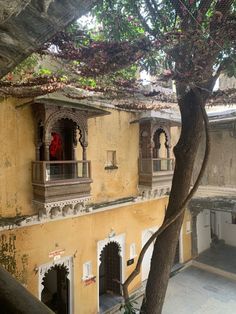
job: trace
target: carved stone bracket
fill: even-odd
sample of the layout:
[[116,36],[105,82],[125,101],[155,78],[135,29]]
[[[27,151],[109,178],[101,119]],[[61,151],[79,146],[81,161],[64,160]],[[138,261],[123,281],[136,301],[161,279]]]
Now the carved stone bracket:
[[89,212],[89,210],[86,206],[86,202],[87,202],[92,198],[88,197],[84,197],[86,198],[82,198],[67,200],[59,201],[47,203],[43,203],[35,201],[32,202],[34,206],[38,212],[38,220],[48,219],[52,219],[61,217],[70,216],[81,214],[87,212]]
[[167,195],[169,195],[170,191],[170,187],[168,186],[163,186],[152,188],[147,188],[139,186],[139,193],[143,200],[144,199],[152,199],[160,197]]

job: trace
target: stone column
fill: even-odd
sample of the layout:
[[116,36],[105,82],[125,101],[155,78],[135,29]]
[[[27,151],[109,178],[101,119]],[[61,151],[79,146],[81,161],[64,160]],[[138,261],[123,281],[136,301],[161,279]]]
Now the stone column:
[[36,146],[36,160],[39,161],[40,159],[40,148],[42,144],[41,143],[37,143]]
[[167,170],[172,170],[171,164],[171,160],[169,159],[170,157],[170,150],[171,146],[167,145],[166,147],[167,153],[167,159],[168,157],[167,164]]
[[45,161],[49,161],[50,159],[50,151],[49,153],[50,142],[45,142],[44,151],[44,159]]
[[[82,158],[83,156],[83,161],[86,161],[87,159],[87,151],[88,143],[84,142],[82,146],[83,148],[83,154]],[[89,174],[88,175],[87,163],[83,163],[83,168],[82,168],[83,170],[82,171],[83,177],[87,177]]]

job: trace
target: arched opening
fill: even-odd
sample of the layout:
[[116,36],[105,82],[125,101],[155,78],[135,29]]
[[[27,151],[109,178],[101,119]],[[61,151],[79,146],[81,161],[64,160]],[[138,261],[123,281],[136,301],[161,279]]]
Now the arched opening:
[[120,247],[118,243],[116,242],[109,242],[103,249],[100,256],[99,277],[99,295],[109,294],[120,295],[121,291],[119,282],[121,281],[121,264]]
[[[84,111],[73,108],[68,108],[51,104],[49,105],[37,103],[34,109],[36,114],[36,119],[37,125],[35,143],[36,141],[36,161],[32,163],[33,202],[40,202],[44,207],[46,203],[55,202],[60,202],[86,197],[91,194],[91,163],[87,158],[88,136],[88,124],[87,126],[88,113]],[[58,206],[65,206],[61,202]]]
[[77,130],[79,127],[76,123],[69,119],[65,118],[64,118],[57,121],[56,122],[52,127],[50,131],[51,131],[51,141],[49,149],[50,156],[50,160],[73,160],[76,158],[75,153],[75,148],[77,145]]
[[51,267],[45,275],[43,279],[42,283],[44,287],[41,293],[41,301],[47,305],[51,310],[58,314],[69,314],[70,312],[69,303],[70,293],[69,289],[70,285],[69,279],[67,277],[69,272],[66,266],[62,265],[56,265]]
[[[76,123],[71,120],[66,118],[61,119],[56,121],[50,130],[51,132],[51,141],[49,147],[49,160],[55,163],[50,163],[50,178],[54,180],[61,180],[72,179],[78,175],[79,172],[82,177],[83,168],[83,164],[79,164],[81,169],[78,169],[78,164],[68,161],[73,161],[77,160],[77,145],[79,142],[80,149],[78,149],[80,155],[80,159],[84,157],[82,153],[83,151],[82,146],[80,142],[81,136],[81,131]],[[64,160],[66,162],[59,163]],[[78,140],[76,139],[78,135]]]
[[168,150],[169,146],[168,141],[168,137],[166,133],[162,128],[158,128],[154,134],[153,139],[154,144],[153,151],[153,158],[167,158],[169,157]]
[[153,136],[153,144],[154,142],[153,150],[152,155],[153,153],[153,159],[155,159],[153,165],[154,171],[170,170],[169,169],[169,156],[170,158],[169,149],[169,140],[167,135],[164,129],[162,128],[158,128],[155,132]]

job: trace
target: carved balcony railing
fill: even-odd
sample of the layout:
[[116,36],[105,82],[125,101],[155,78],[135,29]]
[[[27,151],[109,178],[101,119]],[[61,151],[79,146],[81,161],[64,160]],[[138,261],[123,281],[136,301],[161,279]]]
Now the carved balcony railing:
[[172,158],[144,158],[140,160],[140,173],[151,173],[153,174],[157,172],[157,176],[159,171],[172,171],[173,173],[174,167],[174,159]]
[[139,160],[139,185],[141,185],[153,188],[154,187],[162,188],[170,187],[171,185],[173,175],[174,165],[174,159],[172,158],[144,158]]
[[68,200],[83,197],[90,196],[91,172],[91,165],[90,161],[36,161],[32,163],[32,173],[33,195],[33,200],[39,202],[45,203],[52,202],[57,202],[63,200]]

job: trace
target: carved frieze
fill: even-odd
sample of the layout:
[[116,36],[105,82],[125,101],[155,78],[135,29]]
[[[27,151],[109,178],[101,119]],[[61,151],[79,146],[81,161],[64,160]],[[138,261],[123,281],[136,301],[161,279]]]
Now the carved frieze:
[[80,214],[88,212],[90,210],[84,205],[90,200],[90,196],[85,198],[79,198],[67,200],[51,202],[49,203],[45,203],[34,201],[33,200],[33,205],[38,212],[38,220],[49,219],[53,219],[67,216],[71,216]]

